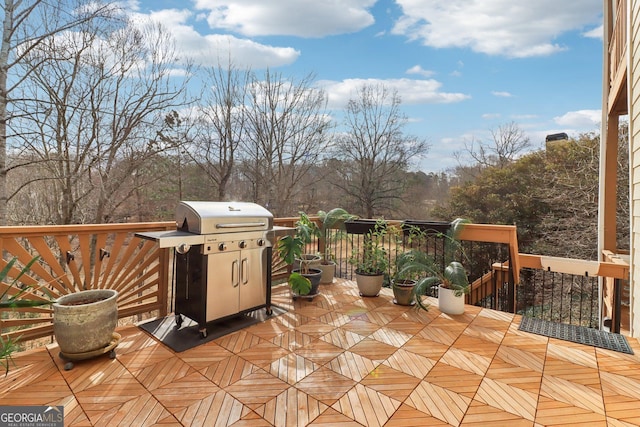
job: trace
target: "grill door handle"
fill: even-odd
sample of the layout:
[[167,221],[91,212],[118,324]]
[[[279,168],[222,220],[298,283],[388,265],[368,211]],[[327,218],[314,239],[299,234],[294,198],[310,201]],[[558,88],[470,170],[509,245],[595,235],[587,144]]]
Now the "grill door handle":
[[234,260],[232,263],[231,276],[231,280],[234,288],[235,288],[239,286],[239,269],[238,260]]
[[234,228],[255,227],[262,227],[266,225],[266,223],[264,222],[248,222],[246,223],[230,223],[216,224],[216,228],[221,229]]
[[248,262],[247,258],[243,258],[242,261],[241,278],[242,276],[242,284],[245,285],[248,283]]

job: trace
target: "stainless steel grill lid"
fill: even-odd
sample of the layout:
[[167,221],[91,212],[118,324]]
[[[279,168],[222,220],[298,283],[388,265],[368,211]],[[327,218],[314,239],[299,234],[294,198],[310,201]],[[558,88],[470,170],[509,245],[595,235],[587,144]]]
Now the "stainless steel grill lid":
[[198,201],[181,201],[176,208],[176,226],[180,230],[198,234],[210,234],[236,232],[256,230],[271,230],[273,226],[273,215],[266,209],[258,204],[245,202],[220,202]]

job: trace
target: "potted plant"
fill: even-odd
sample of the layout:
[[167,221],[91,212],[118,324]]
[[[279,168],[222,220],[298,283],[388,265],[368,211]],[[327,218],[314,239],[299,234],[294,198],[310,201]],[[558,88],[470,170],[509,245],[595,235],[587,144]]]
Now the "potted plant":
[[[53,305],[53,331],[60,350],[60,357],[66,362],[64,367],[67,371],[73,368],[72,360],[83,360],[103,354],[109,353],[111,358],[115,357],[114,349],[118,342],[120,336],[114,332],[117,324],[118,313],[116,299],[119,292],[109,289],[84,290],[64,295],[56,300],[35,294],[36,290],[48,296],[48,290],[43,286],[18,285],[21,277],[30,270],[32,265],[40,258],[36,256],[25,266],[0,296],[0,308],[9,308],[32,307],[47,305]],[[15,341],[2,341],[2,350],[0,357],[5,360],[7,369],[11,354],[15,349]],[[4,281],[16,261],[14,257],[0,273],[0,281]]]
[[112,289],[90,289],[71,293],[63,296],[53,303],[54,314],[53,319],[54,334],[60,350],[60,356],[66,363],[65,370],[73,369],[73,360],[83,360],[110,352],[110,358],[116,358],[114,349],[120,336],[114,333],[118,318],[117,298],[118,292]]
[[420,279],[414,287],[414,293],[417,297],[416,301],[422,309],[428,309],[420,297],[425,294],[434,286],[438,286],[438,302],[440,311],[449,314],[462,314],[464,310],[464,295],[469,293],[470,286],[465,268],[456,258],[458,255],[463,256],[464,252],[459,240],[459,235],[465,225],[469,223],[466,219],[458,218],[452,222],[448,232],[442,236],[445,240],[445,246],[443,263],[439,264],[430,256],[425,258],[421,263],[410,264],[405,268],[421,268],[431,276]]
[[335,275],[336,265],[332,255],[330,242],[328,236],[329,229],[334,229],[345,230],[344,222],[355,217],[342,208],[335,208],[327,212],[323,211],[318,211],[318,216],[321,222],[320,229],[320,235],[324,240],[324,250],[322,253],[322,259],[319,267],[322,271],[320,283],[332,283]]
[[386,222],[382,219],[377,219],[375,226],[365,234],[362,244],[353,249],[352,255],[349,259],[349,263],[355,266],[356,280],[361,296],[372,297],[378,295],[384,281],[384,276],[387,271],[389,264],[389,260],[387,250],[383,247],[384,238],[387,232]]
[[[418,280],[425,276],[426,272],[420,266],[426,263],[426,253],[417,249],[413,249],[416,245],[418,249],[426,236],[425,231],[418,227],[403,223],[400,227],[396,226],[392,226],[388,228],[390,234],[396,237],[395,254],[395,259],[390,276],[391,287],[394,294],[394,303],[401,305],[415,305],[414,287]],[[403,251],[398,251],[401,247],[408,248],[413,248]]]
[[296,231],[294,235],[288,235],[281,238],[278,242],[277,249],[284,262],[292,267],[296,262],[299,268],[293,270],[289,276],[288,281],[295,299],[299,296],[306,296],[312,298],[317,295],[322,271],[312,266],[314,260],[309,257],[304,257],[306,245],[312,242],[313,238],[319,236],[319,228],[305,213],[301,212],[300,218],[296,223]]
[[320,237],[320,229],[316,223],[304,212],[299,212],[300,217],[296,223],[296,233],[303,242],[302,253],[296,256],[295,264],[296,268],[305,271],[305,275],[310,268],[317,268],[321,261],[321,257],[319,253],[310,253],[304,252],[307,248],[307,246]]

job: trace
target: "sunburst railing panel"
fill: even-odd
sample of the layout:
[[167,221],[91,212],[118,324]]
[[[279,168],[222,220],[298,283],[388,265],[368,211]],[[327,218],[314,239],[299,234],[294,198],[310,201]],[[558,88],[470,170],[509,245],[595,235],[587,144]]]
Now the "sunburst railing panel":
[[[26,288],[22,298],[44,301],[55,300],[63,295],[87,289],[113,289],[119,291],[118,302],[119,318],[157,311],[158,315],[166,315],[168,296],[168,258],[167,249],[160,249],[155,243],[135,237],[135,233],[143,231],[170,230],[175,228],[175,223],[163,223],[152,223],[19,227],[0,227],[0,249],[2,253],[0,268],[4,268],[12,259],[17,259],[4,283],[0,283],[0,294],[13,295]],[[1,312],[0,325],[3,338],[20,338],[24,341],[52,335],[52,308],[48,306],[7,309]],[[35,257],[39,258],[19,279],[17,286],[10,287],[11,281],[19,276],[23,268]]]

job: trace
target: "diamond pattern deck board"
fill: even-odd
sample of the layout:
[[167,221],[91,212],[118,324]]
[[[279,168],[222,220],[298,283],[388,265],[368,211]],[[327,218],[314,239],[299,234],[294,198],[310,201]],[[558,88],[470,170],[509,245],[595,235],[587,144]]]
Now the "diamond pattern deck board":
[[438,312],[436,300],[430,298],[431,310],[427,313],[394,304],[391,290],[385,288],[377,298],[360,298],[352,281],[339,281],[321,287],[321,293],[312,300],[300,299],[293,301],[286,287],[274,287],[273,302],[288,312],[181,353],[176,353],[133,325],[119,330],[123,337],[114,360],[104,357],[77,362],[71,371],[64,371],[56,345],[18,354],[8,375],[0,377],[0,401],[4,404],[48,404],[64,406],[67,425],[178,426],[224,425],[243,426],[433,426],[640,425],[640,346],[636,339],[628,339],[635,356],[519,331],[520,316],[470,306],[463,316],[448,316]]

